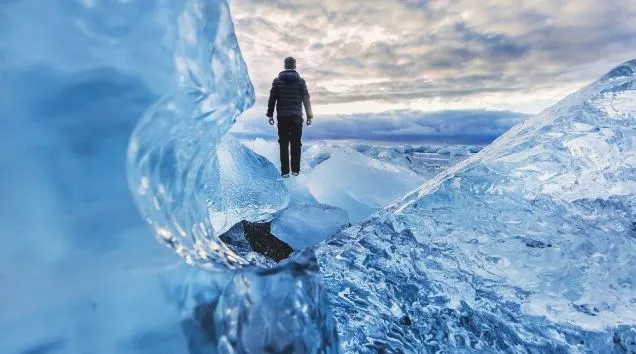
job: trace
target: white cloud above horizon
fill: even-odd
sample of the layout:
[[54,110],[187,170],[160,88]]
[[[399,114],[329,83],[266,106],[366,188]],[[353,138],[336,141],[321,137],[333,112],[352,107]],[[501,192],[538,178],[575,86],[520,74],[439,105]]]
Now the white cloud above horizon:
[[308,82],[317,116],[405,111],[480,110],[501,110],[536,113],[597,78],[617,64],[636,57],[636,0],[527,1],[409,0],[324,1],[298,0],[233,0],[231,4],[237,35],[256,90],[257,107],[262,107],[273,79],[282,66],[282,59],[290,54],[297,58],[300,73]]

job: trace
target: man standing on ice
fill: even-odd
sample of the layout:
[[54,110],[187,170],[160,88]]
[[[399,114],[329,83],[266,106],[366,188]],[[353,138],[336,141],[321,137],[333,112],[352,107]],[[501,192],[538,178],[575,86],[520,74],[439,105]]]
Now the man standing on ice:
[[278,77],[273,80],[268,103],[267,117],[269,117],[269,124],[274,126],[274,116],[273,118],[274,107],[276,107],[277,114],[279,143],[280,147],[281,175],[285,178],[289,178],[290,168],[290,144],[291,146],[291,171],[294,176],[298,176],[300,169],[302,127],[303,123],[303,113],[302,106],[304,105],[307,116],[307,127],[312,124],[313,115],[311,107],[310,98],[306,83],[300,76],[296,70],[296,60],[292,57],[287,57],[284,61],[284,66],[285,70],[279,73]]

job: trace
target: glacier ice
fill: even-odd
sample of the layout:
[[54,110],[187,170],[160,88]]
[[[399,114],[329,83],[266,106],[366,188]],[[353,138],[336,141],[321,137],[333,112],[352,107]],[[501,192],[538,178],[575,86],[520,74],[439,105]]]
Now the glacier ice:
[[365,155],[379,160],[406,167],[428,179],[433,177],[444,170],[453,165],[460,162],[472,154],[480,151],[482,147],[474,146],[432,146],[428,145],[420,146],[374,146],[366,144],[357,144],[352,147],[357,151]]
[[[370,215],[397,197],[420,185],[424,180],[424,175],[431,176],[435,171],[457,162],[436,152],[428,153],[424,156],[415,155],[403,147],[357,146],[343,146],[309,142],[304,144],[300,176],[285,181],[290,193],[290,202],[287,208],[279,213],[272,221],[272,233],[298,250],[315,244],[331,236],[350,221],[355,222]],[[278,145],[274,142],[257,139],[244,143],[252,150],[268,159],[275,165],[279,165]],[[467,148],[456,147],[457,151],[463,151]]]
[[[301,162],[301,176],[285,180],[290,194],[290,202],[287,208],[280,212],[272,221],[272,234],[298,250],[315,244],[332,236],[349,221],[348,215],[353,215],[355,221],[366,217],[383,207],[386,203],[420,185],[422,181],[433,176],[440,171],[466,158],[480,148],[469,146],[410,146],[406,145],[384,146],[364,144],[335,145],[309,141],[303,145],[303,158]],[[279,166],[279,156],[278,145],[274,142],[261,139],[245,141],[245,145],[260,155],[264,156],[274,164]],[[323,198],[323,203],[319,202],[316,198]]]
[[430,180],[371,219],[353,227],[316,249],[345,352],[385,351],[394,352],[443,351],[554,352],[627,352],[636,348],[633,339],[636,332],[636,212],[636,129],[635,60],[623,64],[606,76],[536,116],[517,125],[483,150]]
[[309,251],[285,262],[275,269],[252,272],[238,272],[224,289],[218,300],[214,317],[214,329],[217,333],[215,341],[219,352],[254,353],[339,353],[339,342],[334,321],[331,315],[327,297],[313,253]]
[[233,225],[243,220],[253,222],[264,220],[271,220],[278,211],[288,205],[289,194],[281,176],[278,171],[266,158],[254,153],[230,135],[225,135],[222,139],[217,151],[220,173],[220,186],[222,193],[220,207],[209,211],[213,226],[221,233]]
[[[166,290],[178,286],[189,269],[176,256],[168,252],[155,241],[139,217],[127,187],[124,158],[131,131],[144,110],[163,93],[172,78],[172,58],[161,41],[173,9],[168,3],[100,1],[91,9],[79,1],[49,1],[25,0],[0,3],[0,59],[2,75],[0,82],[0,115],[3,127],[0,131],[0,244],[0,353],[48,352],[53,353],[126,353],[157,352],[157,347],[175,352],[187,344],[179,329],[180,313]],[[149,338],[166,338],[160,345]]]
[[[208,68],[219,74],[219,66],[239,71],[216,79],[223,84],[213,88],[220,96],[238,98],[227,102],[227,118],[249,105],[251,85],[232,40],[228,6],[225,1],[206,1],[207,35],[212,33],[217,20],[222,24],[214,46],[230,49],[224,53],[233,60],[197,67],[196,55],[182,44],[174,57],[178,26],[192,39],[189,26],[197,23],[190,17],[202,15],[197,1],[49,1],[25,0],[4,2],[0,6],[0,58],[3,78],[0,82],[0,115],[5,125],[0,131],[0,162],[3,168],[0,178],[0,219],[0,300],[0,353],[128,353],[187,352],[191,334],[184,324],[192,317],[190,312],[181,313],[180,303],[199,301],[199,292],[180,295],[181,290],[190,289],[191,273],[197,274],[211,298],[229,279],[223,271],[216,275],[189,267],[153,239],[140,218],[128,189],[124,159],[130,135],[143,112],[160,97],[166,95],[192,104],[193,99],[205,98],[201,106],[220,98],[205,92],[174,90],[175,79],[188,87],[193,87],[189,80],[210,77],[194,72]],[[238,152],[258,165],[262,161],[249,151],[238,148]],[[200,135],[217,133],[219,126],[211,124]],[[202,45],[202,57],[211,50],[203,40]],[[279,190],[280,203],[284,205],[285,193]],[[209,89],[212,83],[206,81],[203,86]]]

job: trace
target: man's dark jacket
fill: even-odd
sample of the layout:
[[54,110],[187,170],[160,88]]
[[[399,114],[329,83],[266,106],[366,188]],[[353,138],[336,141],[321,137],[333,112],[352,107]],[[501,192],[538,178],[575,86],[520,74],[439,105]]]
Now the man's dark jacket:
[[306,83],[295,70],[285,70],[280,73],[278,77],[274,79],[270,93],[267,114],[268,117],[273,117],[274,108],[276,105],[277,117],[296,117],[302,119],[303,114],[302,105],[304,104],[308,119],[313,119],[313,113],[311,108],[310,97]]

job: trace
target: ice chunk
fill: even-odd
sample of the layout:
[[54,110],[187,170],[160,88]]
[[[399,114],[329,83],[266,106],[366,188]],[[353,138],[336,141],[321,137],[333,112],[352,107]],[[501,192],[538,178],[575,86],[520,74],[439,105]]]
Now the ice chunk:
[[636,73],[636,59],[633,59],[622,64],[613,69],[604,76],[603,76],[602,80],[607,80],[629,76],[634,76]]
[[225,135],[222,140],[217,150],[221,174],[220,185],[222,192],[221,204],[216,208],[210,210],[210,215],[212,219],[212,226],[220,232],[224,232],[237,223],[244,220],[252,222],[267,220],[271,220],[275,213],[286,206],[288,202],[289,194],[276,167],[265,158],[253,152],[230,135]]
[[292,178],[286,179],[285,183],[290,193],[290,202],[288,208],[284,209],[272,222],[271,227],[272,234],[287,243],[295,250],[300,250],[314,245],[334,235],[345,226],[349,225],[348,213],[343,209],[317,202],[306,186],[308,178],[305,174]]
[[280,159],[279,146],[277,142],[272,141],[268,141],[261,138],[258,138],[253,140],[245,142],[244,143],[246,146],[256,153],[267,158],[271,162],[278,168],[280,168]]
[[275,236],[289,244],[294,250],[300,250],[314,245],[334,235],[345,226],[349,224],[348,216],[346,212],[342,209],[322,204],[299,204],[282,211],[278,217],[272,223],[272,227],[271,231]]
[[[0,114],[4,128],[0,130],[0,240],[0,315],[0,353],[170,353],[197,352],[197,345],[210,344],[209,331],[197,336],[190,326],[193,321],[209,330],[213,322],[206,321],[206,306],[187,307],[192,303],[217,301],[232,273],[194,269],[153,240],[129,195],[123,161],[131,132],[144,111],[163,94],[175,93],[152,108],[137,134],[148,127],[147,134],[130,144],[142,160],[155,167],[136,182],[134,192],[148,192],[145,206],[154,210],[159,221],[175,218],[184,229],[158,227],[154,230],[162,239],[196,236],[196,241],[215,247],[201,236],[200,224],[186,219],[184,210],[195,208],[203,212],[196,217],[209,218],[205,197],[195,200],[186,196],[206,196],[207,191],[192,192],[209,174],[200,166],[224,162],[208,158],[219,144],[222,131],[254,97],[234,36],[226,1],[52,1],[25,0],[4,2],[0,5],[2,79],[0,83]],[[318,326],[327,323],[326,298],[308,295],[297,303],[299,308],[317,299],[317,310],[309,313]],[[262,160],[233,144],[244,165],[261,165]],[[173,184],[156,184],[170,180],[173,166],[190,171]],[[271,166],[258,172],[266,178],[272,170]],[[239,177],[253,176],[250,171],[236,171]],[[257,202],[249,215],[261,215]],[[283,184],[275,179],[270,184],[272,189]],[[312,286],[317,290],[319,277],[314,276]],[[174,203],[173,210],[158,202]],[[333,324],[328,336],[320,338],[334,338]],[[228,171],[222,169],[219,178],[225,178]],[[223,188],[217,200],[223,205]],[[175,73],[181,86],[175,89]],[[187,277],[191,270],[200,276]],[[287,313],[280,308],[279,319]]]
[[598,352],[627,351],[624,339],[633,337],[636,321],[635,295],[632,279],[636,279],[636,135],[635,78],[628,69],[612,70],[611,79],[598,81],[572,95],[546,111],[516,126],[480,152],[437,176],[392,205],[371,220],[348,230],[315,250],[329,290],[345,351],[415,352],[424,347],[431,351],[535,352]]
[[351,222],[356,222],[364,218],[407,191],[417,188],[425,179],[406,168],[370,158],[354,150],[333,151],[330,158],[316,166],[309,175],[307,186],[311,193],[319,202],[341,208],[347,211]]
[[174,55],[178,76],[175,92],[162,98],[146,112],[131,137],[128,155],[129,184],[140,210],[160,240],[170,246],[189,263],[211,268],[232,268],[249,264],[217,238],[239,221],[262,219],[285,207],[288,197],[283,183],[277,176],[275,167],[231,138],[222,139],[240,113],[254,103],[253,89],[235,37],[227,2],[204,2],[192,0],[186,2],[178,17],[177,38]]
[[174,61],[171,46],[178,13],[185,2],[97,1],[52,1],[25,0],[4,2],[0,5],[0,54],[2,65],[0,112],[3,127],[0,131],[0,244],[0,299],[0,353],[131,353],[182,352],[189,344],[180,331],[180,315],[176,301],[168,293],[182,282],[190,267],[155,241],[136,210],[126,183],[125,156],[130,134],[142,114],[158,97],[173,89]]
[[282,352],[295,353],[339,353],[338,337],[326,293],[312,252],[306,251],[294,260],[289,260],[276,269],[257,272],[238,272],[220,295],[214,314],[213,326],[215,334],[211,339],[221,352],[251,353]]

